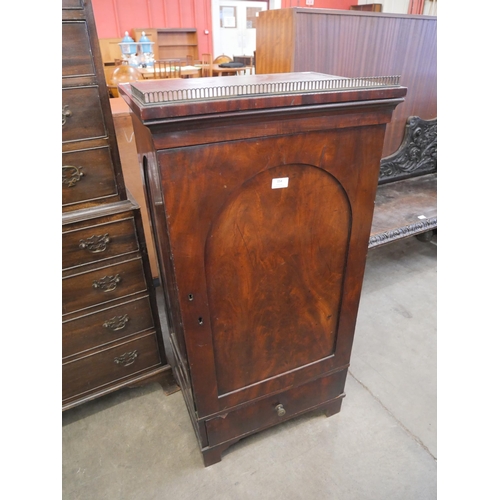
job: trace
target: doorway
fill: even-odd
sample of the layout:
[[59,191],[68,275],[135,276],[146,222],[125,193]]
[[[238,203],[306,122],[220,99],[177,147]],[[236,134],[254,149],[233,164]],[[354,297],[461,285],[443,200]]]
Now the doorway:
[[269,0],[212,0],[212,9],[213,58],[218,56],[224,54],[232,58],[235,56],[253,56],[256,46],[256,35],[255,22],[260,12],[269,9]]

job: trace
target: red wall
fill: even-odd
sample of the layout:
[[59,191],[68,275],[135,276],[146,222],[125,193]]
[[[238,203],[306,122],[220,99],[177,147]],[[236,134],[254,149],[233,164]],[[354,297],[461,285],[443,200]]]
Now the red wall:
[[197,28],[199,53],[212,52],[212,40],[211,35],[205,35],[203,31],[207,30],[211,33],[212,28],[211,11],[211,0],[92,0],[97,30],[99,38],[123,38],[125,31],[130,31],[134,28]]
[[[212,53],[212,37],[211,0],[92,0],[98,34],[98,38],[123,38],[125,31],[130,31],[134,28],[197,28],[199,53]],[[350,5],[357,4],[357,0],[315,0],[313,8],[349,9]],[[282,0],[282,8],[293,7],[306,7],[306,0]],[[205,35],[205,30],[209,31],[210,35]]]
[[316,8],[327,8],[332,9],[349,10],[350,5],[357,5],[359,0],[314,0],[314,5],[310,6],[306,5],[306,0],[281,0],[281,8],[299,7]]

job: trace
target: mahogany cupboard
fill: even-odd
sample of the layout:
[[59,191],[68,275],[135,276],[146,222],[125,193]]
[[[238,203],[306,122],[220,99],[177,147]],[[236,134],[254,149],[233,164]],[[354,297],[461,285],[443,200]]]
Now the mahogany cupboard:
[[107,90],[99,50],[91,3],[87,0],[63,0],[62,5],[62,302],[62,406],[65,410],[125,386],[163,377],[170,368],[165,357],[155,299],[155,291],[148,262],[140,209],[136,202],[127,196],[120,163]]
[[312,72],[274,75],[237,76],[183,80],[146,81],[123,85],[118,89],[131,108],[138,151],[142,161],[167,307],[175,377],[182,389],[206,465],[220,461],[222,451],[240,438],[319,407],[329,416],[340,410],[352,343],[368,245],[385,128],[396,106],[407,93],[395,77],[355,81]]

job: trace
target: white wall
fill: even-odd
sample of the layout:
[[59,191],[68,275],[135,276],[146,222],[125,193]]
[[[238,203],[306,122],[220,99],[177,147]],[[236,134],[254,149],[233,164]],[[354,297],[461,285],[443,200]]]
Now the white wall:
[[437,0],[432,1],[430,0],[426,0],[425,2],[423,15],[424,14],[425,15],[437,16]]
[[382,3],[382,11],[388,13],[406,14],[408,12],[409,0],[358,0],[358,5],[368,4],[375,3]]
[[[382,11],[386,13],[407,14],[410,0],[358,0],[358,5],[368,4],[375,3],[382,3]],[[424,6],[424,10],[423,14],[428,15],[437,16],[437,0],[426,0]]]
[[[267,7],[266,2],[247,0],[248,1],[220,0],[212,0],[212,19],[213,25],[212,29],[213,37],[213,58],[223,54],[232,57],[236,55],[252,55],[256,47],[256,28],[246,29],[246,7],[261,7],[264,11]],[[221,28],[220,23],[220,7],[236,7],[237,11],[236,28]],[[278,3],[271,0],[270,7]],[[281,5],[281,0],[279,0],[279,4]]]

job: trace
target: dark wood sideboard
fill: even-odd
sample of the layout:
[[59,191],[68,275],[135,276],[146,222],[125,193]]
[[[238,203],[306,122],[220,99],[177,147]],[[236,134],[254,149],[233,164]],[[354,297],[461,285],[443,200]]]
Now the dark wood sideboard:
[[291,73],[278,75],[252,75],[183,80],[145,81],[122,85],[118,89],[131,108],[137,148],[142,161],[168,315],[174,374],[182,390],[206,466],[221,460],[222,451],[241,438],[316,408],[331,416],[340,411],[352,345],[368,245],[385,130],[395,107],[403,101],[407,91],[394,80],[362,82],[313,73]]
[[89,0],[63,0],[62,6],[62,304],[62,405],[64,410],[126,386],[134,385],[162,377],[171,370],[165,355],[156,303],[156,294],[149,266],[139,205],[127,193],[123,177],[91,4]]

